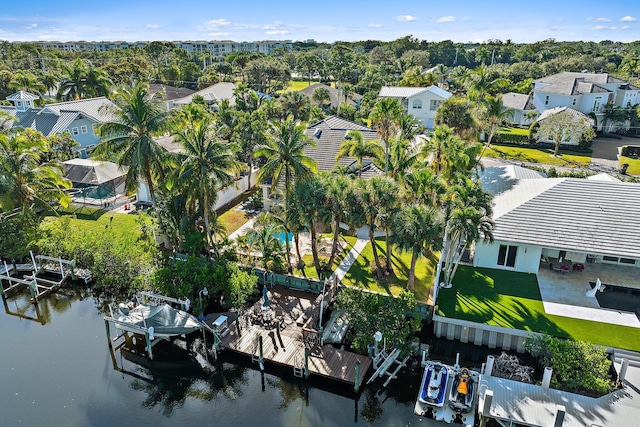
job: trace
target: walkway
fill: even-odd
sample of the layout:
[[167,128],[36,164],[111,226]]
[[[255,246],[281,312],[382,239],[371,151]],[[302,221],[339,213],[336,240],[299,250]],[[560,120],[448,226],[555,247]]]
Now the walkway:
[[253,217],[255,218],[252,218],[231,234],[230,234],[228,238],[230,241],[234,241],[240,236],[244,235],[253,228],[253,226],[257,218],[258,217]]
[[334,272],[329,279],[330,284],[336,277],[339,282],[344,278],[346,274],[352,265],[359,256],[362,251],[366,245],[369,241],[368,239],[364,239],[358,238],[354,245],[352,249],[342,261]]

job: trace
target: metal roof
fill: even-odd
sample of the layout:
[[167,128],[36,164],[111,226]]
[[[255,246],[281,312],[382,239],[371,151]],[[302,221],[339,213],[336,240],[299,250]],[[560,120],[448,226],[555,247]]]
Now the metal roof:
[[59,114],[63,111],[70,111],[79,112],[89,116],[99,122],[103,122],[112,121],[117,119],[115,112],[117,108],[113,102],[104,97],[96,97],[98,98],[93,98],[74,101],[63,102],[45,105],[41,110],[41,114],[50,111]]
[[582,252],[625,257],[640,259],[640,239],[637,232],[640,215],[640,184],[592,180],[573,178],[552,178],[554,179],[522,180],[511,189],[494,198],[494,217],[495,225],[494,236],[496,240],[515,242]]
[[30,101],[39,99],[40,97],[31,93],[22,90],[18,91],[18,92],[6,97],[7,100],[14,101],[22,100],[23,101]]
[[409,87],[387,86],[382,87],[378,96],[380,97],[401,98],[409,98],[411,97],[427,91],[431,92],[441,98],[446,99],[450,98],[452,95],[451,93],[436,86],[433,85],[428,87]]
[[479,382],[479,411],[483,412],[486,391],[490,389],[493,393],[489,417],[525,426],[544,427],[553,426],[558,406],[563,405],[566,410],[562,427],[586,427],[627,426],[636,425],[640,416],[640,394],[639,385],[640,369],[630,364],[628,368],[625,387],[598,398],[590,397],[539,386],[506,379],[481,375]]
[[122,168],[114,163],[106,161],[98,161],[91,159],[72,159],[67,161],[63,162],[65,169],[65,177],[74,183],[78,183],[98,185],[120,178],[126,174],[126,168]]

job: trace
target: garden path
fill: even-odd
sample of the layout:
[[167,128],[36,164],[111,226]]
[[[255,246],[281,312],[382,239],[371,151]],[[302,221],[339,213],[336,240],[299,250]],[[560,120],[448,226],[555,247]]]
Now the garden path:
[[330,284],[336,277],[338,281],[342,280],[345,276],[354,262],[359,257],[361,252],[369,241],[368,239],[364,239],[358,238],[354,245],[352,249],[342,261],[329,279]]

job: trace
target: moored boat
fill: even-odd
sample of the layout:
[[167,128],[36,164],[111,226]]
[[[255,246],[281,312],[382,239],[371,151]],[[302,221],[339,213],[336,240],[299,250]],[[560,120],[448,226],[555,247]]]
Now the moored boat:
[[197,318],[185,311],[176,309],[167,304],[153,305],[139,303],[130,305],[124,304],[119,304],[117,316],[113,316],[116,321],[116,328],[130,332],[139,333],[141,327],[148,330],[156,337],[169,337],[188,334],[201,329],[202,325]]
[[419,401],[425,404],[435,407],[442,407],[445,403],[447,387],[450,379],[450,373],[447,366],[438,362],[428,362],[425,367],[425,370],[420,390]]
[[477,378],[474,378],[471,371],[467,368],[462,368],[457,372],[455,373],[449,397],[449,404],[452,409],[459,413],[467,413],[473,408],[473,404],[477,384],[476,382]]

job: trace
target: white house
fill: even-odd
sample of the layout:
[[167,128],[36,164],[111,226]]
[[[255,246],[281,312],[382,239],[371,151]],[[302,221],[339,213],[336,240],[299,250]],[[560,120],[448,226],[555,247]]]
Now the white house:
[[[582,124],[591,127],[595,126],[592,118],[576,110],[569,107],[554,107],[556,108],[549,109],[545,111],[537,118],[537,122],[541,124],[549,118],[558,114],[564,115],[564,120],[577,124],[581,122]],[[563,135],[562,144],[569,145],[579,145],[580,141],[582,138],[582,133],[576,134],[570,133],[567,135]],[[542,132],[539,132],[538,139],[539,142],[554,142],[553,137]]]
[[512,111],[513,115],[508,119],[511,121],[522,127],[526,127],[532,124],[537,115],[537,110],[530,95],[509,92],[502,95],[502,98],[504,109]]
[[549,260],[579,263],[597,263],[614,265],[620,268],[633,268],[640,275],[640,241],[637,232],[640,215],[640,184],[620,182],[615,180],[596,179],[559,178],[519,179],[494,197],[493,218],[495,225],[493,243],[477,242],[473,258],[473,266],[524,272],[537,273],[541,264],[546,268]]
[[427,87],[404,87],[386,86],[382,87],[378,97],[385,98],[393,98],[399,100],[407,113],[419,120],[427,129],[433,129],[435,113],[441,103],[451,97],[451,93],[434,85]]
[[228,82],[220,82],[196,92],[195,92],[184,97],[172,100],[170,104],[170,108],[178,108],[181,106],[190,104],[195,96],[199,96],[203,98],[206,104],[211,106],[217,104],[223,100],[228,100],[231,106],[235,106],[235,94],[234,92],[237,87],[234,83]]
[[621,79],[612,76],[606,73],[589,73],[563,72],[554,75],[534,80],[533,103],[538,111],[542,112],[557,107],[570,107],[585,114],[594,113],[597,119],[597,129],[601,131],[605,115],[604,105],[609,104],[619,107],[629,108],[640,102],[640,88],[636,87]]
[[99,143],[99,138],[94,127],[104,122],[117,119],[114,113],[116,108],[115,104],[106,98],[102,97],[49,104],[39,108],[34,107],[34,101],[40,97],[23,91],[16,93],[6,98],[12,102],[13,106],[0,106],[1,110],[19,119],[8,124],[12,126],[35,129],[46,136],[68,132],[74,140],[78,142],[83,150]]

